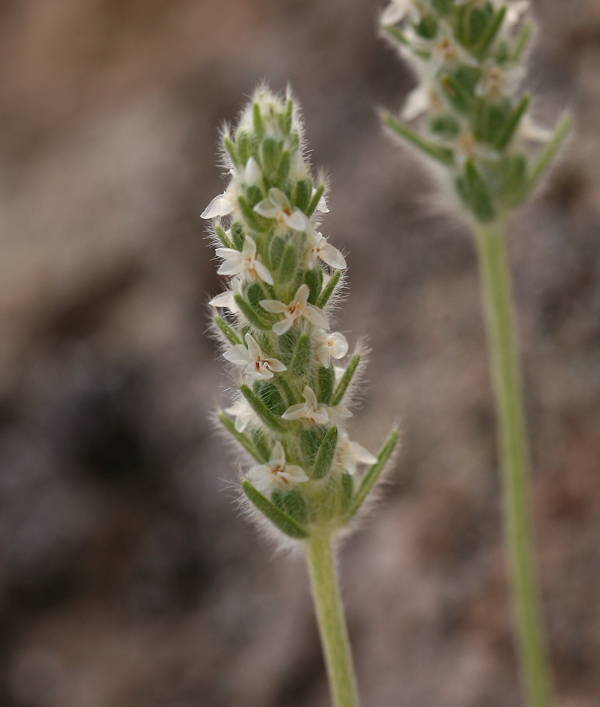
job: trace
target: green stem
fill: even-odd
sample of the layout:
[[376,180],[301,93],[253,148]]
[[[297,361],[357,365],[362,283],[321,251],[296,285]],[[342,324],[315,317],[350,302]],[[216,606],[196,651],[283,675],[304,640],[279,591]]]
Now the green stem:
[[517,338],[514,321],[509,267],[504,223],[487,226],[479,226],[476,230],[482,285],[483,289],[500,435],[500,452],[503,471],[504,520],[516,629],[518,654],[527,702],[530,707],[549,707],[552,703],[550,680],[543,635],[540,606],[533,559],[529,512],[529,454],[527,445],[519,364],[517,350]]
[[309,572],[313,597],[333,702],[335,707],[358,707],[359,703],[349,642],[338,585],[334,557],[329,536],[315,536],[305,542],[305,551]]

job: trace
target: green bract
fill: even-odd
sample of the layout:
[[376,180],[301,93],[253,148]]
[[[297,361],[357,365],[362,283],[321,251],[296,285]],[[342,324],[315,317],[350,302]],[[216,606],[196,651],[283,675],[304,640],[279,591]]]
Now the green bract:
[[[211,202],[201,216],[213,220],[217,256],[223,260],[217,272],[228,278],[228,289],[210,302],[220,312],[214,320],[225,358],[237,368],[240,394],[232,406],[219,413],[219,420],[253,462],[241,486],[253,508],[287,537],[299,540],[326,536],[344,526],[356,513],[394,450],[398,434],[393,431],[377,457],[350,440],[343,424],[351,414],[348,407],[361,357],[356,350],[344,368],[333,365],[347,356],[349,346],[343,334],[330,331],[330,309],[346,265],[344,257],[319,231],[320,214],[327,212],[324,182],[315,183],[303,149],[302,128],[292,96],[283,100],[261,87],[241,116],[237,129],[223,134],[223,144],[231,178],[225,192]],[[359,464],[369,467],[357,482],[353,476]]]
[[[520,91],[523,57],[531,36],[531,24],[527,18],[529,3],[525,0],[506,2],[482,0],[394,0],[383,13],[381,19],[384,32],[414,68],[419,86],[409,95],[400,120],[386,111],[381,117],[385,125],[423,154],[443,166],[443,173],[462,206],[473,220],[483,224],[504,219],[508,213],[522,203],[537,185],[568,131],[570,120],[564,116],[553,134],[535,125],[529,115],[529,96]],[[419,119],[416,128],[409,127],[406,123]],[[531,143],[542,145],[533,151]]]

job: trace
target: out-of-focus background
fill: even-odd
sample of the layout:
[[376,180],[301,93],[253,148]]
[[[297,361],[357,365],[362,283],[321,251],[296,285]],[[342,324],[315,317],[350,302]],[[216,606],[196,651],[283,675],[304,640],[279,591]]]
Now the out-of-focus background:
[[[339,564],[364,705],[377,707],[517,707],[519,700],[502,550],[493,415],[473,245],[466,229],[435,208],[430,179],[409,154],[391,145],[378,126],[375,107],[399,108],[413,81],[393,52],[376,35],[377,2],[355,0],[3,0],[0,11],[0,704],[7,707],[316,707],[328,705],[326,683],[303,563],[266,545],[235,508],[234,460],[208,421],[216,399],[226,404],[229,384],[207,331],[207,299],[221,288],[199,212],[223,187],[215,158],[220,121],[233,119],[259,79],[280,90],[290,81],[303,106],[313,159],[333,175],[325,232],[348,252],[350,292],[339,325],[350,337],[367,336],[372,348],[369,392],[353,423],[354,436],[374,451],[394,418],[402,418],[403,448],[385,498],[361,531],[347,542]],[[529,74],[540,122],[551,123],[566,104],[577,114],[577,132],[542,194],[514,220],[511,243],[534,464],[534,498],[537,550],[559,707],[596,707],[600,702],[600,77],[600,6],[597,0],[541,0],[534,5],[541,27]]]

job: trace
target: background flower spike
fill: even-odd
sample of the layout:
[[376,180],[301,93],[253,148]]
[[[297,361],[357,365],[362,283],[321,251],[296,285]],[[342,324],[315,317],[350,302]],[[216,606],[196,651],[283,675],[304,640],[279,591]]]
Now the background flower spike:
[[[516,636],[525,696],[529,707],[550,707],[553,701],[534,567],[529,515],[529,454],[525,429],[520,370],[506,242],[506,221],[540,183],[570,131],[570,117],[564,116],[553,134],[536,126],[531,116],[531,98],[520,88],[525,69],[523,61],[532,32],[528,0],[393,0],[381,15],[382,33],[413,67],[419,86],[410,94],[402,118],[415,120],[410,127],[387,112],[382,115],[383,124],[432,164],[449,209],[469,222],[474,231],[477,243],[495,391],[504,487],[504,508]],[[374,465],[361,482],[366,486]]]

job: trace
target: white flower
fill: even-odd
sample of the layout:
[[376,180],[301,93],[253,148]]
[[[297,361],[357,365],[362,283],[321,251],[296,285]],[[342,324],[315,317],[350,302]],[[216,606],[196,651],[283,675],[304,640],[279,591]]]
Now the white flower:
[[416,0],[392,0],[384,9],[381,15],[380,20],[382,26],[387,26],[394,25],[400,22],[410,13],[414,22],[420,19],[419,15],[424,13],[421,3]]
[[317,424],[326,424],[329,420],[328,409],[326,405],[318,403],[315,393],[309,386],[305,386],[303,393],[305,402],[291,406],[282,416],[283,419],[290,420],[296,420],[305,418],[312,421]]
[[209,304],[215,307],[229,309],[232,313],[237,313],[239,309],[235,301],[235,294],[241,294],[241,281],[239,277],[234,277],[230,282],[232,289],[219,294],[210,300]]
[[328,265],[333,268],[338,270],[347,268],[345,259],[341,252],[336,248],[328,243],[327,239],[318,232],[309,224],[307,232],[307,247],[304,254],[306,267],[309,269],[316,267],[318,257]]
[[212,200],[201,215],[202,218],[209,219],[216,217],[224,217],[230,215],[236,209],[239,192],[238,185],[240,181],[247,185],[260,185],[262,178],[262,174],[259,166],[254,158],[250,157],[241,175],[238,175],[235,170],[230,170],[232,177],[231,181],[226,190],[223,194],[219,195]]
[[514,2],[510,2],[507,4],[506,25],[509,27],[516,25],[520,20],[522,16],[528,12],[530,8],[530,4],[529,0],[517,0]]
[[315,350],[317,357],[322,365],[327,368],[329,367],[331,358],[338,359],[342,358],[348,353],[348,343],[345,337],[340,333],[329,333],[324,331],[320,331],[317,336],[317,342]]
[[286,464],[285,453],[280,442],[278,440],[273,447],[269,461],[267,464],[255,466],[250,470],[248,475],[250,480],[260,492],[264,493],[269,491],[273,487],[282,490],[286,490],[292,485],[305,482],[309,480],[301,466]]
[[306,229],[308,220],[304,213],[297,207],[292,208],[291,204],[287,196],[280,190],[276,188],[269,189],[268,198],[263,200],[256,205],[254,209],[258,214],[266,218],[280,221],[290,228],[297,231],[303,231]]
[[309,289],[306,284],[302,284],[298,289],[292,302],[287,305],[276,300],[263,300],[260,304],[267,311],[273,313],[280,313],[286,315],[283,320],[274,324],[272,328],[273,332],[279,336],[283,334],[289,330],[297,320],[303,317],[313,324],[325,330],[329,330],[329,323],[325,315],[321,309],[313,305],[308,304]]
[[242,176],[241,177],[243,183],[249,186],[252,185],[261,186],[262,178],[262,173],[258,164],[254,158],[250,157],[247,162]]
[[429,110],[438,111],[442,109],[444,104],[441,99],[436,85],[429,77],[425,76],[419,85],[408,94],[405,104],[401,113],[402,118],[407,121],[411,121],[418,117]]
[[[327,205],[325,194],[323,194],[320,199],[317,205],[315,210],[318,212],[323,213],[329,213],[329,209]],[[313,194],[314,196],[314,191]]]
[[430,54],[430,58],[423,64],[424,72],[433,78],[437,77],[439,71],[442,67],[459,63],[478,68],[480,63],[474,57],[455,40],[452,28],[444,21],[440,21],[437,35],[431,39],[422,38],[412,27],[408,27],[404,33],[412,51],[423,54]]
[[206,219],[211,219],[215,217],[224,217],[230,215],[235,209],[237,205],[238,192],[237,181],[234,176],[224,193],[219,195],[212,200],[201,214],[201,218]]
[[251,423],[256,419],[255,413],[245,399],[241,399],[232,405],[224,410],[227,414],[235,417],[235,429],[239,432],[243,432],[248,426]]
[[377,458],[359,443],[351,441],[344,432],[339,438],[335,456],[335,463],[350,474],[354,474],[359,463],[371,465],[377,463]]
[[467,159],[475,159],[487,161],[498,161],[501,157],[501,153],[497,150],[489,145],[475,140],[471,131],[460,135],[451,142],[442,142],[443,146],[454,149],[459,164],[463,166]]
[[475,88],[475,94],[479,97],[487,97],[492,99],[496,99],[506,95],[513,95],[517,90],[525,72],[524,66],[515,66],[506,71],[490,64],[484,67],[482,76]]
[[318,403],[316,395],[310,386],[305,386],[303,393],[305,402],[291,406],[282,416],[283,419],[292,420],[306,419],[318,424],[325,424],[338,418],[352,417],[352,413],[343,405],[339,405],[331,407],[321,403]]
[[239,366],[245,366],[244,375],[247,381],[262,380],[268,380],[273,378],[273,374],[287,370],[285,365],[276,359],[264,356],[258,344],[251,334],[247,333],[244,338],[247,344],[247,347],[242,344],[235,345],[223,355],[227,360]]
[[269,271],[260,261],[256,259],[256,242],[249,236],[246,235],[243,248],[241,252],[235,249],[229,248],[216,248],[216,254],[224,260],[216,273],[223,275],[237,275],[242,273],[246,273],[253,277],[257,276],[265,282],[272,285],[273,279]]
[[551,130],[535,123],[528,113],[522,119],[518,130],[519,136],[524,139],[530,141],[544,143],[549,141],[553,134]]

